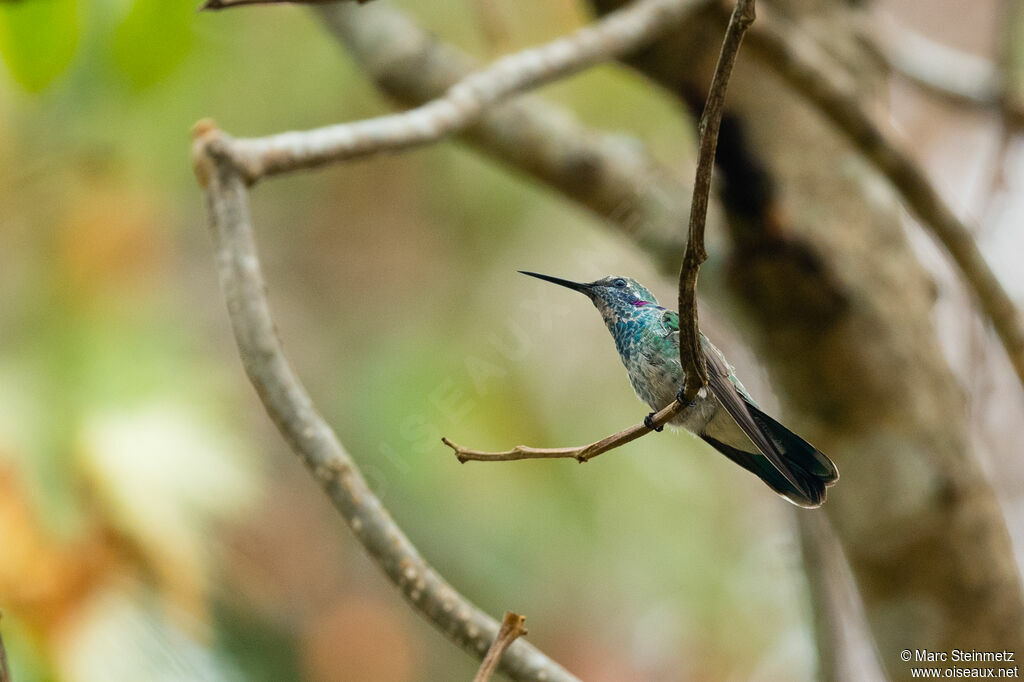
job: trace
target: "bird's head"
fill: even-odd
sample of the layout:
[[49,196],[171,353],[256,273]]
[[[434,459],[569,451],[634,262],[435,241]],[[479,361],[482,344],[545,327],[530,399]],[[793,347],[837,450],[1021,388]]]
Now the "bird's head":
[[588,296],[607,319],[625,317],[631,317],[634,311],[645,306],[658,304],[657,300],[650,291],[633,279],[619,276],[608,276],[590,283],[581,283],[532,272],[519,271],[523,274],[550,282],[582,293]]

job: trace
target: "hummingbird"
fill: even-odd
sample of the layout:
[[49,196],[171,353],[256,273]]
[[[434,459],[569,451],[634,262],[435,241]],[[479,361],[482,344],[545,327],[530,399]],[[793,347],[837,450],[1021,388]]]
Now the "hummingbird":
[[[736,376],[732,367],[718,348],[701,333],[699,337],[707,367],[708,384],[700,389],[695,399],[669,422],[693,433],[737,464],[758,476],[774,491],[793,504],[806,508],[817,508],[825,501],[827,488],[839,479],[837,467],[826,455],[761,410]],[[662,306],[649,290],[630,277],[610,276],[588,283],[576,282],[533,272],[519,271],[524,274],[568,288],[587,295],[603,317],[637,396],[654,410],[644,420],[645,426],[655,429],[651,416],[682,396],[684,377],[679,354],[679,314]]]

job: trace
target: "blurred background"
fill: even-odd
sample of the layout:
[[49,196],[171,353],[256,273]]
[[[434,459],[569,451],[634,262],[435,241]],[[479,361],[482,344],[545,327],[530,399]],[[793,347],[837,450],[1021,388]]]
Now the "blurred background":
[[[412,612],[370,561],[268,421],[239,364],[217,283],[203,206],[189,163],[189,129],[207,115],[235,135],[259,135],[369,117],[391,108],[310,13],[298,7],[263,7],[197,15],[195,0],[22,0],[0,3],[0,555],[2,631],[15,680],[469,680],[478,665]],[[670,302],[676,291],[636,249],[551,193],[451,142],[416,151],[268,181],[253,191],[252,205],[273,306],[286,348],[311,393],[398,522],[442,574],[492,616],[511,608],[527,615],[531,640],[583,679],[800,680],[813,678],[816,664],[809,602],[790,508],[757,481],[684,434],[648,437],[582,468],[564,460],[459,466],[439,437],[487,448],[582,444],[634,423],[642,413],[599,317],[587,301],[515,274],[523,268],[587,281],[610,273],[634,276]],[[1015,297],[1024,296],[1021,268],[1024,164],[1019,141],[1004,134],[996,114],[951,105],[896,77],[891,84],[892,121],[960,211],[981,226],[982,247]],[[969,301],[937,248],[913,229],[913,241],[940,284],[935,324],[970,397],[986,471],[999,472],[997,484],[1020,557],[1024,531],[1024,465],[1019,462],[1022,398],[1000,352],[970,323]],[[590,124],[640,138],[683,178],[695,154],[687,112],[624,67],[609,64],[542,91]],[[591,19],[586,6],[572,0],[462,0],[446,3],[398,3],[446,39],[485,59],[554,37]],[[1005,26],[996,0],[886,0],[871,11],[888,21],[969,53],[995,60]],[[763,404],[774,400],[753,357],[713,309],[701,320]]]

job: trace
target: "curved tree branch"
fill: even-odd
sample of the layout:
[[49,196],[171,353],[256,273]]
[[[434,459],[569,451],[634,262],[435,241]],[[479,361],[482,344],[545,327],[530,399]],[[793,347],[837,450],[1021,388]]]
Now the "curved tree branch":
[[[362,545],[411,604],[420,613],[460,646],[481,658],[498,631],[498,624],[449,585],[424,559],[369,488],[356,465],[322,417],[284,355],[271,316],[251,225],[245,182],[230,158],[223,153],[223,139],[209,123],[196,125],[193,155],[197,176],[205,193],[216,253],[219,276],[243,366],[273,422],[316,479]],[[501,662],[501,669],[515,679],[567,682],[576,678],[530,644],[521,640],[512,644]]]
[[864,40],[895,73],[922,91],[954,105],[996,113],[1010,131],[1019,131],[1024,125],[1024,109],[1010,90],[1011,85],[1003,71],[1005,64],[976,55],[937,41],[900,22],[895,18],[883,13],[871,17],[870,24],[861,29]]

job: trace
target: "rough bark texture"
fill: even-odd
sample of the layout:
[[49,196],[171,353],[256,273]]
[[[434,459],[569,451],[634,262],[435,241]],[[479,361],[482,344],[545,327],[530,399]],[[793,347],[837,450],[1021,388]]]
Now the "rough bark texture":
[[[730,310],[758,352],[796,429],[837,460],[843,475],[826,508],[853,569],[882,664],[894,679],[909,677],[909,667],[898,658],[902,649],[1003,649],[1024,643],[1024,607],[1019,574],[998,502],[969,450],[965,398],[940,351],[930,316],[935,288],[906,243],[893,199],[882,180],[823,119],[750,54],[737,64],[719,147],[720,186],[733,246],[727,276]],[[635,57],[631,63],[690,104],[701,101],[723,24],[717,7],[689,22],[682,32]],[[812,12],[818,35],[829,35],[828,50],[847,65],[855,65],[869,105],[878,68],[867,55],[859,55],[846,2],[773,2],[793,20]],[[620,5],[619,0],[596,0],[593,5],[602,13]],[[701,293],[716,297],[713,287],[705,286]]]

